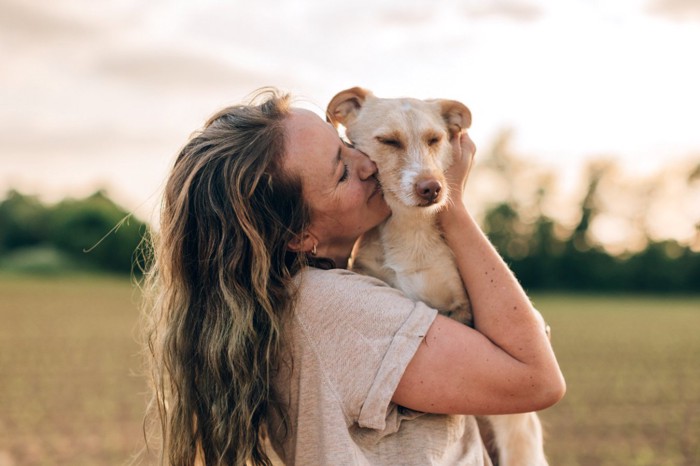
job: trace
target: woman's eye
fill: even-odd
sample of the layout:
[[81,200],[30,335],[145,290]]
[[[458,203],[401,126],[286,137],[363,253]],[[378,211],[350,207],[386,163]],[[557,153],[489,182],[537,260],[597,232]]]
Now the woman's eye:
[[343,182],[347,180],[349,175],[349,171],[348,166],[345,162],[343,165],[343,171],[341,176],[339,180],[341,182]]

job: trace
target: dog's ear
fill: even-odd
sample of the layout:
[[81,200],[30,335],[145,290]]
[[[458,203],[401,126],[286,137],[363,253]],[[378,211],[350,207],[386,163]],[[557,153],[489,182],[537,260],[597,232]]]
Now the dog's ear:
[[354,87],[340,92],[333,97],[328,105],[326,113],[327,121],[331,123],[335,128],[340,124],[345,126],[356,117],[358,111],[362,106],[367,98],[373,95],[370,91],[359,87]]
[[469,108],[460,102],[453,100],[437,100],[436,102],[440,107],[440,112],[447,125],[447,127],[451,138],[458,134],[463,130],[467,129],[471,126],[472,116]]

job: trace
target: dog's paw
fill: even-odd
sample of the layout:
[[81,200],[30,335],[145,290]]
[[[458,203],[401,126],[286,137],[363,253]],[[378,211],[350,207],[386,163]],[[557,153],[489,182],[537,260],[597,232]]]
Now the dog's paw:
[[460,301],[453,302],[453,305],[449,306],[447,310],[443,311],[442,314],[468,326],[473,327],[473,317],[471,309],[470,301]]

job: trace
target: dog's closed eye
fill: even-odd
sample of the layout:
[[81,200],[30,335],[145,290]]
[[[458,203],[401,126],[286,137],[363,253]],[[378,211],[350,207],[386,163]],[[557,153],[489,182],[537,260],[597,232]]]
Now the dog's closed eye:
[[394,148],[401,149],[403,148],[403,145],[401,141],[397,138],[393,136],[386,136],[388,137],[381,136],[377,136],[376,139],[380,143]]
[[428,146],[434,146],[441,142],[442,138],[442,136],[437,134],[430,134],[432,135],[427,135],[425,139]]

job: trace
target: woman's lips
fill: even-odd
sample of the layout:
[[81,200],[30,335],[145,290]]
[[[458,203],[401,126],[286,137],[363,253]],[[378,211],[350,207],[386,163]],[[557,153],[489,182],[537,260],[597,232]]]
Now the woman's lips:
[[375,176],[374,181],[375,179],[375,185],[368,199],[372,199],[377,193],[383,193],[382,189],[381,184],[377,178]]

